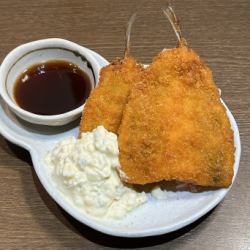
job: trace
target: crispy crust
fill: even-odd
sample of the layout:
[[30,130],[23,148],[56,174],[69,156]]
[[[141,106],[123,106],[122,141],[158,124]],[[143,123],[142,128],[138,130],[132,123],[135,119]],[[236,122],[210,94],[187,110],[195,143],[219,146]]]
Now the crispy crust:
[[125,181],[135,184],[142,184],[151,183],[163,180],[177,180],[203,186],[227,187],[231,184],[233,175],[234,149],[233,133],[224,107],[221,103],[218,90],[213,80],[211,71],[200,59],[196,53],[185,47],[181,47],[160,53],[146,71],[144,81],[135,85],[132,89],[123,117],[119,132],[119,141],[121,169],[127,176]]
[[103,125],[107,130],[112,132],[117,133],[119,128],[122,117],[122,113],[132,86],[132,85],[140,80],[143,70],[142,66],[137,63],[135,59],[131,57],[128,57],[124,59],[118,59],[109,65],[102,69],[100,75],[99,86],[91,92],[91,94],[86,103],[82,116],[80,126],[80,133],[83,132],[91,131],[99,125]]

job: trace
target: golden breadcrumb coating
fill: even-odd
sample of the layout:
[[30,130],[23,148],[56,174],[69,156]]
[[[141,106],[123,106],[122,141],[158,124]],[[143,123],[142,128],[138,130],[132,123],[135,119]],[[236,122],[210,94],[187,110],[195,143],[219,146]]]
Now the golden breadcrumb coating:
[[130,92],[132,85],[140,80],[143,71],[143,67],[137,63],[135,59],[131,57],[127,57],[124,59],[118,59],[109,65],[102,69],[100,75],[99,86],[91,92],[91,94],[87,101],[83,111],[82,117],[80,125],[80,133],[84,132],[91,131],[99,125],[103,125],[108,131],[112,132],[117,133],[122,117],[123,110]]
[[136,184],[143,184],[157,182],[163,180],[177,180],[203,186],[227,187],[232,183],[234,158],[234,146],[233,133],[224,107],[221,102],[218,90],[213,80],[211,71],[201,60],[194,51],[186,47],[181,47],[164,51],[159,54],[145,72],[144,81],[133,86],[124,112],[122,121],[119,131],[119,142],[121,170],[127,175],[126,182]]

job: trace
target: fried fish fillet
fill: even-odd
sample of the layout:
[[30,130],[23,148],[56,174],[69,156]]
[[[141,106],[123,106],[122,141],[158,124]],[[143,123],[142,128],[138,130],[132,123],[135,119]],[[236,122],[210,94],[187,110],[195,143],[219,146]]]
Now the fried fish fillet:
[[123,59],[118,59],[109,65],[102,69],[100,75],[99,86],[91,92],[91,94],[86,103],[85,108],[84,108],[80,125],[80,133],[84,132],[91,131],[99,125],[103,125],[107,130],[112,132],[117,133],[122,117],[123,110],[125,105],[127,101],[128,96],[132,87],[134,83],[139,82],[143,71],[143,67],[137,63],[135,59],[131,57],[126,57]]
[[182,45],[181,47],[161,52],[145,72],[146,76],[143,82],[133,86],[124,112],[122,121],[119,131],[119,139],[120,159],[122,176],[126,182],[136,184],[144,184],[156,182],[163,180],[175,180],[203,186],[227,187],[232,183],[234,158],[234,148],[233,133],[225,109],[220,100],[220,96],[209,68],[205,65],[194,51]]

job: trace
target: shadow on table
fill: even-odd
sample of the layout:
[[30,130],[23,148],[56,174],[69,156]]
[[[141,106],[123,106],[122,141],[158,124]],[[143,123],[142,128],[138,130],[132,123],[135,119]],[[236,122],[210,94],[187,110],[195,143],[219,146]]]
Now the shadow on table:
[[[40,182],[33,168],[32,169],[32,174],[35,186],[43,201],[53,215],[62,223],[68,228],[72,231],[86,238],[90,241],[103,246],[114,248],[125,248],[123,249],[146,247],[150,247],[161,244],[166,243],[175,239],[185,234],[196,227],[203,221],[211,214],[213,210],[195,222],[177,231],[170,233],[158,236],[147,237],[139,238],[126,238],[111,236],[102,233],[90,228],[76,220],[57,205],[44,188]],[[25,150],[21,148],[10,143],[8,145],[12,152],[19,158],[27,163],[32,166],[32,162],[29,153]]]
[[52,213],[66,226],[71,230],[80,235],[86,238],[90,241],[103,246],[114,248],[121,248],[125,249],[145,247],[150,247],[166,243],[175,239],[185,234],[197,226],[211,214],[213,210],[195,222],[177,231],[170,233],[158,236],[145,237],[141,238],[127,238],[111,236],[97,231],[81,223],[76,220],[66,212],[60,208],[61,214],[56,213],[52,208],[47,205],[49,204],[48,200],[53,200],[42,186],[35,173],[33,171],[33,176],[36,187],[43,200]]
[[33,166],[32,162],[31,157],[28,151],[10,142],[6,140],[4,140],[7,144],[8,145],[8,149],[4,148],[2,149],[4,150],[9,154],[11,154],[15,156],[21,160],[26,162],[31,166]]
[[[76,233],[86,238],[90,241],[103,246],[115,248],[122,248],[126,249],[133,248],[145,247],[149,247],[165,243],[173,240],[183,235],[191,230],[197,226],[211,214],[213,210],[195,222],[177,231],[170,233],[158,236],[138,238],[126,238],[111,236],[97,231],[79,222],[58,206],[55,212],[55,204],[51,205],[53,203],[55,203],[41,184],[37,176],[33,170],[33,176],[34,182],[39,193],[42,199],[52,213],[66,226],[71,230]],[[60,215],[58,212],[58,207],[60,210]]]
[[152,236],[140,238],[125,238],[112,236],[101,233],[90,228],[80,223],[70,216],[63,211],[65,216],[77,232],[78,233],[86,238],[91,241],[103,246],[115,248],[119,248],[128,249],[146,247],[151,247],[166,243],[175,239],[187,233],[201,223],[207,217],[211,214],[211,210],[209,213],[190,225],[171,233],[165,234],[158,236]]

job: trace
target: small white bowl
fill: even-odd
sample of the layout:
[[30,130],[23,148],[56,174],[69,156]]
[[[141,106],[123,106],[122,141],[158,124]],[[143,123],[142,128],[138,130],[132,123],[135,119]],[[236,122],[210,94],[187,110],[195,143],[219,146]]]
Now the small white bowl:
[[24,44],[11,51],[4,59],[0,68],[0,94],[11,110],[19,117],[31,123],[43,125],[57,126],[66,124],[74,120],[80,116],[83,109],[84,105],[65,113],[57,115],[38,115],[27,111],[18,106],[13,95],[13,90],[16,79],[28,68],[32,65],[52,60],[63,60],[71,62],[77,65],[81,69],[88,74],[92,84],[92,89],[95,88],[98,83],[101,66],[88,49],[67,40],[55,38],[40,40]]

